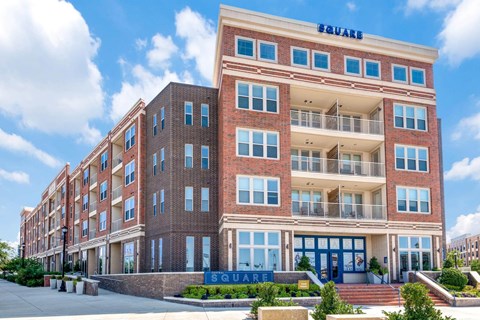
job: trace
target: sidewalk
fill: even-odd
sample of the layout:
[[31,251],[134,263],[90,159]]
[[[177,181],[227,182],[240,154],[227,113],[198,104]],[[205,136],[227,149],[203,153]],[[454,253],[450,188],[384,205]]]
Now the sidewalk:
[[[100,289],[99,296],[92,296],[61,293],[49,288],[27,288],[0,279],[0,319],[30,319],[53,318],[57,320],[78,319],[86,320],[95,319],[125,319],[138,320],[142,319],[181,320],[244,320],[248,319],[249,308],[226,309],[214,308],[203,308],[165,302],[160,300],[149,299],[118,294]],[[443,307],[439,308],[444,314],[453,316],[460,320],[479,320],[480,307],[460,308]],[[373,307],[369,306],[362,309],[366,314],[381,315],[383,310],[396,311],[400,308],[392,307]]]

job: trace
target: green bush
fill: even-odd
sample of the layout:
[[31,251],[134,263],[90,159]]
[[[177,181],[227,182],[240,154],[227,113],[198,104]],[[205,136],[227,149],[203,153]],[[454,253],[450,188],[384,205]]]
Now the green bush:
[[296,306],[297,304],[292,301],[284,301],[277,299],[279,287],[273,283],[266,282],[264,283],[258,284],[258,299],[252,303],[251,308],[251,314],[254,319],[257,319],[258,315],[258,307],[281,306]]
[[296,271],[310,271],[314,274],[316,274],[316,272],[313,266],[311,265],[309,257],[305,256],[302,256],[296,268]]
[[434,308],[434,304],[428,294],[428,289],[423,284],[417,283],[408,283],[401,287],[401,295],[405,301],[404,306],[404,313],[400,312],[390,312],[382,311],[388,318],[388,320],[455,320],[451,317],[442,315],[441,311]]
[[17,271],[17,275],[15,281],[18,284],[31,287],[36,286],[43,286],[43,277],[44,275],[43,266],[35,260],[31,259],[25,259],[18,267]]
[[341,300],[335,288],[335,282],[330,281],[320,290],[320,294],[322,299],[321,304],[315,305],[314,310],[311,315],[314,320],[325,320],[327,315],[332,314],[363,314],[361,307],[355,308],[351,305]]
[[478,259],[476,259],[471,261],[470,266],[472,271],[480,272],[480,260]]
[[[374,255],[370,260],[368,265],[369,265],[368,271],[378,275],[380,274],[380,269],[382,268],[378,261],[378,260]],[[388,273],[388,268],[387,271]]]
[[443,288],[444,286],[447,290],[454,291],[462,291],[462,288],[458,286],[453,285],[443,284]]
[[447,268],[442,270],[442,273],[438,280],[438,282],[444,285],[447,285],[459,287],[461,292],[465,286],[468,282],[468,278],[459,270],[454,268]]
[[461,253],[456,250],[454,250],[447,253],[447,257],[445,261],[444,260],[443,268],[454,268],[455,266],[455,253],[457,253],[457,259],[456,259],[458,268],[459,267],[463,267],[464,263],[463,259],[459,258]]

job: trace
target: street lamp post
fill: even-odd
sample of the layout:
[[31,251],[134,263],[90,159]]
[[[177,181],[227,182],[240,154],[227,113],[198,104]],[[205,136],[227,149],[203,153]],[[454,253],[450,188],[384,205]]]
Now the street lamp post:
[[455,251],[454,254],[454,260],[455,268],[457,269],[458,268],[457,263],[457,258],[458,252]]
[[21,246],[22,254],[21,258],[22,260],[21,259],[22,264],[22,268],[24,265],[25,249],[25,242],[22,242]]
[[66,234],[68,230],[69,229],[65,226],[63,226],[61,230],[62,230],[63,242],[63,246],[62,265],[62,280],[60,289],[57,291],[62,292],[66,292],[65,283],[65,281],[63,281],[64,275],[65,258],[66,244]]

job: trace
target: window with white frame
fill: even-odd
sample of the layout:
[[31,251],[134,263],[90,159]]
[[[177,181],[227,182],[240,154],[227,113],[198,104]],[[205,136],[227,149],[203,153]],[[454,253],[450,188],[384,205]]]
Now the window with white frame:
[[415,130],[426,131],[427,129],[426,108],[422,107],[410,106],[406,105],[394,104],[394,124],[396,128],[400,128],[409,129]]
[[259,51],[258,59],[261,60],[272,62],[277,62],[277,44],[275,43],[258,40],[258,53]]
[[135,211],[135,202],[134,197],[132,197],[127,199],[126,198],[124,205],[125,209],[125,213],[124,220],[127,221],[134,219]]
[[193,145],[191,144],[185,144],[185,157],[184,164],[185,168],[193,168]]
[[124,266],[123,264],[124,269],[124,273],[128,273],[129,274],[134,272],[134,260],[135,255],[134,250],[134,242],[129,242],[131,243],[125,243],[124,246]]
[[211,241],[210,237],[202,237],[202,269],[205,273],[205,271],[210,271],[210,261],[211,245]]
[[161,129],[163,130],[165,127],[165,107],[163,107],[160,109],[161,119]]
[[132,125],[125,133],[125,150],[128,150],[135,145],[135,125]]
[[397,193],[397,212],[415,213],[430,214],[430,189],[418,188],[397,187],[396,193]]
[[209,127],[209,105],[207,104],[201,104],[201,126],[204,127]]
[[395,146],[396,170],[406,170],[413,171],[428,172],[428,148],[417,147],[398,145]]
[[164,190],[163,188],[160,192],[160,213],[162,213],[162,215],[165,211],[165,197]]
[[238,231],[237,236],[238,249],[237,270],[274,270],[272,271],[281,270],[280,243],[280,232],[244,231]]
[[158,126],[157,119],[157,114],[154,114],[153,117],[153,134],[154,136],[157,135]]
[[361,67],[361,59],[359,58],[350,57],[346,56],[345,59],[345,74],[352,75],[361,76],[362,72]]
[[425,70],[423,69],[410,67],[410,74],[411,84],[415,85],[424,86],[425,86]]
[[163,268],[163,238],[159,238],[158,247],[158,272],[162,272]]
[[407,83],[407,67],[405,66],[392,64],[392,81],[397,82],[403,83]]
[[201,149],[201,168],[204,169],[209,169],[209,146],[203,146],[202,144]]
[[293,66],[308,67],[309,67],[309,50],[307,49],[295,47],[291,47],[291,63]]
[[156,248],[155,243],[155,239],[152,239],[151,242],[151,272],[154,272],[155,270],[155,254]]
[[100,213],[99,220],[99,231],[103,231],[106,230],[106,222],[107,216],[106,211],[104,211]]
[[325,52],[323,52],[313,51],[313,69],[318,69],[324,71],[330,71],[330,54]]
[[108,151],[104,151],[106,152],[102,153],[101,158],[101,171],[104,171],[108,166]]
[[162,172],[165,170],[165,152],[164,148],[161,148],[160,152],[161,158],[161,168],[160,168]]
[[107,190],[108,184],[107,186],[107,181],[105,181],[101,183],[100,188],[100,201],[102,201],[106,199],[107,197]]
[[364,60],[364,69],[365,77],[377,79],[380,79],[381,70],[380,69],[380,62],[378,61],[368,60]]
[[240,37],[236,37],[236,56],[246,57],[251,58],[255,58],[255,40],[247,38]]
[[88,209],[88,194],[85,194],[84,196],[83,194],[82,210],[84,211]]
[[130,183],[134,182],[135,178],[135,160],[133,160],[125,166],[125,186],[129,185]]
[[153,214],[153,216],[156,216],[157,214],[157,193],[155,193],[157,192],[153,193],[152,198]]
[[65,217],[65,212],[66,214],[65,210],[65,206],[62,206],[61,209],[61,219],[64,219]]
[[83,175],[83,186],[87,185],[89,180],[89,170],[88,168],[84,170]]
[[193,187],[185,187],[185,211],[193,211]]
[[415,270],[416,271],[427,271],[432,269],[432,244],[431,237],[421,236],[399,236],[398,239],[399,242],[398,247],[400,267],[400,273],[403,278],[403,272]]
[[255,111],[277,113],[278,107],[278,87],[268,86],[241,82],[237,82],[237,108],[242,109],[246,109]]
[[240,204],[261,205],[270,206],[279,206],[279,178],[265,178],[257,177],[237,176],[237,202]]
[[157,153],[154,153],[152,157],[152,167],[153,175],[155,176],[157,172]]
[[82,237],[86,237],[88,234],[88,220],[84,220],[83,222],[82,220]]
[[209,188],[201,188],[201,211],[204,212],[208,212],[209,210]]
[[192,102],[188,102],[186,101],[184,105],[184,111],[185,115],[184,116],[185,125],[193,125],[193,104]]
[[278,151],[279,137],[278,132],[259,131],[255,130],[237,128],[237,155],[241,156],[262,158],[273,159],[278,159]]

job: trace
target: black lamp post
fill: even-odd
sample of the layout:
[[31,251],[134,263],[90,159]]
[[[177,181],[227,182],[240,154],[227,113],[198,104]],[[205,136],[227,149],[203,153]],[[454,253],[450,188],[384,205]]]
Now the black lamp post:
[[25,242],[22,242],[21,246],[22,254],[21,259],[22,257],[22,268],[24,265],[25,249]]
[[455,268],[457,269],[458,268],[457,263],[457,257],[458,253],[456,250],[454,253],[454,260]]
[[66,236],[68,229],[66,226],[63,226],[61,230],[62,230],[63,242],[63,246],[62,265],[62,280],[60,289],[57,291],[62,292],[66,292],[65,283],[65,281],[63,281],[64,275],[65,258],[66,244]]

